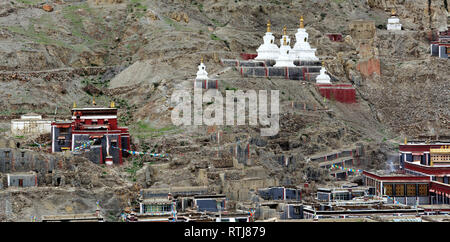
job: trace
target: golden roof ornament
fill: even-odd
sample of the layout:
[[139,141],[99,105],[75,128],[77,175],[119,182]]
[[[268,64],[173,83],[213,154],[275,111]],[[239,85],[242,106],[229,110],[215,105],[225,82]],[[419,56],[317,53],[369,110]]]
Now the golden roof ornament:
[[95,96],[93,96],[93,99],[92,104],[95,105],[96,105],[95,98]]
[[287,35],[286,34],[287,27],[285,25],[283,28],[283,35]]
[[201,63],[203,63],[203,59],[204,60],[202,56],[201,58]]
[[325,63],[326,62],[322,61],[322,67],[325,67]]
[[298,27],[303,28],[304,28],[304,20],[302,15],[300,18],[300,26]]
[[393,7],[393,9],[391,9],[391,15],[394,16],[396,15],[396,11]]
[[442,146],[439,148],[430,148],[430,153],[435,154],[450,154],[450,148],[447,146]]
[[113,101],[111,101],[110,106],[111,108],[115,108],[115,102]]
[[267,25],[267,32],[271,32],[271,28],[270,30],[271,25],[270,20],[268,20]]
[[76,108],[77,106],[75,100],[73,103],[73,108]]

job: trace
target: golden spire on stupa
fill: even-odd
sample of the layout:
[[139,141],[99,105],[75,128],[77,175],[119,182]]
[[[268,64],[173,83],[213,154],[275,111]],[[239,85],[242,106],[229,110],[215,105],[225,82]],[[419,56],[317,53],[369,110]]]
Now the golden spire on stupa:
[[302,15],[300,18],[300,23],[299,27],[302,28],[304,28],[304,20]]
[[203,59],[204,60],[202,56],[201,58],[201,63],[203,63]]
[[287,29],[286,24],[283,28],[283,35],[286,35],[286,31]]
[[396,15],[396,11],[393,7],[391,10],[391,15],[394,16]]
[[268,20],[267,25],[267,32],[271,32],[271,28],[270,30],[271,25],[270,20]]
[[73,103],[73,108],[76,108],[77,106],[75,100]]
[[322,61],[322,67],[325,67],[325,63],[326,62]]

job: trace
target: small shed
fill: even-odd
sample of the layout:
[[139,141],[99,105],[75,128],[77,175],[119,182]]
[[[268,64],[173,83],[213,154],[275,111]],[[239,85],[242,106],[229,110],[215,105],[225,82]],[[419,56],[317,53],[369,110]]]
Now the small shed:
[[30,187],[37,186],[37,176],[35,172],[29,172],[27,173],[15,173],[7,174],[7,183],[8,187]]

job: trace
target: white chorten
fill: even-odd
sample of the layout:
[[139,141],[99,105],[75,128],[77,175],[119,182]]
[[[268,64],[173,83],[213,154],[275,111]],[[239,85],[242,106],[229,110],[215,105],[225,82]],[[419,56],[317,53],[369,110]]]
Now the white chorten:
[[201,62],[199,66],[198,65],[197,77],[196,75],[196,80],[206,80],[210,79],[208,77],[208,73],[206,72],[206,68],[204,64],[203,63],[203,56],[201,59]]
[[395,31],[397,30],[401,30],[402,25],[399,20],[399,18],[397,17],[395,9],[392,9],[391,12],[391,17],[388,19],[387,30],[391,30]]
[[316,77],[316,83],[321,84],[331,84],[331,79],[329,75],[325,73],[326,70],[324,66],[324,62],[322,62],[322,66],[320,71],[320,75]]
[[263,38],[264,43],[256,50],[258,54],[255,60],[276,60],[278,57],[279,53],[279,49],[277,45],[275,43],[275,38],[272,34],[270,28],[271,25],[269,20],[267,24],[267,31],[264,37]]
[[274,67],[295,67],[294,62],[294,60],[291,48],[287,43],[287,41],[286,37],[283,37],[283,41],[280,47],[280,50],[278,58],[276,60],[276,65],[275,63]]
[[319,59],[315,56],[316,49],[311,48],[310,44],[308,43],[308,39],[309,35],[304,27],[303,16],[302,16],[300,20],[300,25],[298,30],[296,34],[295,33],[296,41],[296,42],[293,48],[293,53],[295,57],[295,59],[299,59],[301,61],[318,61]]

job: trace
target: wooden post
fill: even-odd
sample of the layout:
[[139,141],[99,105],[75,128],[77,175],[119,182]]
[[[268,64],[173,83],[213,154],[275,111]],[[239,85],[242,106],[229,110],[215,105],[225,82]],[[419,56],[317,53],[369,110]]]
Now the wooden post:
[[248,155],[248,159],[250,159],[250,151],[249,144],[247,145]]

